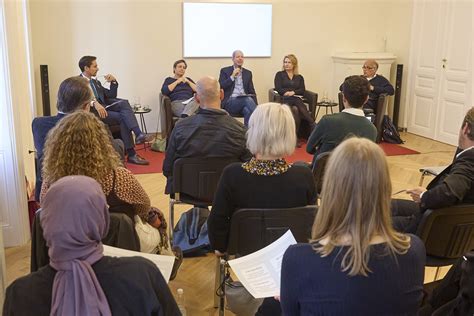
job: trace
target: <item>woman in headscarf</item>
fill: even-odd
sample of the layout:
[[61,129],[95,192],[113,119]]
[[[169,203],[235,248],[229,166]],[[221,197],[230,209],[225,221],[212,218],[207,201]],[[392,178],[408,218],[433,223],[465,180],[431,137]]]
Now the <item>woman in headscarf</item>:
[[49,248],[50,264],[27,276],[17,279],[7,288],[3,315],[125,315],[180,315],[178,308],[162,275],[155,265],[146,259],[139,257],[116,258],[104,256],[101,240],[107,234],[109,223],[107,203],[101,187],[94,179],[83,176],[68,176],[60,179],[53,184],[44,197],[40,219],[46,241]]

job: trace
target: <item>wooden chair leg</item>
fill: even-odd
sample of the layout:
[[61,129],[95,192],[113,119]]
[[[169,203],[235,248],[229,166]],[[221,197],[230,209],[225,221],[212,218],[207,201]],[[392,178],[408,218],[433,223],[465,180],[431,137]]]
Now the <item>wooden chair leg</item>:
[[173,198],[170,198],[169,205],[169,228],[168,226],[169,234],[169,238],[172,245],[173,232],[174,228],[174,205],[176,202],[177,201]]
[[219,308],[219,302],[220,298],[217,294],[218,288],[219,290],[220,280],[220,258],[216,256],[215,276],[214,297],[214,308]]

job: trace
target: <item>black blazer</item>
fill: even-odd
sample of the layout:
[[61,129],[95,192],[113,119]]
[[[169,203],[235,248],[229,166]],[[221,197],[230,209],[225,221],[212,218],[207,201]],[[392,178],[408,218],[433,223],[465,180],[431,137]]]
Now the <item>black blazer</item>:
[[[235,86],[235,81],[230,78],[234,70],[234,66],[228,66],[230,67],[225,67],[220,70],[219,83],[221,87],[224,91],[224,98],[222,102],[224,106],[227,104],[228,100],[232,94]],[[256,95],[253,83],[252,77],[252,73],[249,69],[242,68],[242,77],[244,90],[246,94],[252,94]],[[255,103],[258,104],[256,96],[252,97]]]
[[474,204],[474,147],[462,153],[459,157],[454,158],[453,163],[431,181],[427,187],[427,191],[422,196],[420,206],[422,210],[433,208],[440,208],[450,206],[457,204]]

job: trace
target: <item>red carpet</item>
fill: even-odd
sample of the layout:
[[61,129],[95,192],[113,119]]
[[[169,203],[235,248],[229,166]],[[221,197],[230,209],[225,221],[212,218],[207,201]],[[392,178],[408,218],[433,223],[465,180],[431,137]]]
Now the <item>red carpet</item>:
[[[162,166],[165,155],[164,153],[156,152],[150,150],[148,147],[147,150],[143,150],[143,146],[137,146],[137,150],[138,154],[149,161],[151,165],[145,166],[131,164],[127,164],[127,168],[134,174],[162,173]],[[409,149],[399,145],[382,142],[379,145],[384,151],[387,157],[388,156],[419,154],[419,152]],[[306,153],[306,146],[304,143],[301,148],[296,148],[294,154],[286,158],[288,162],[300,161],[311,162],[313,157],[311,154]]]
[[162,173],[162,165],[165,157],[165,153],[151,151],[151,150],[148,146],[145,152],[144,148],[143,150],[143,145],[136,147],[137,153],[142,157],[148,160],[151,163],[148,165],[143,165],[145,166],[132,164],[127,163],[126,167],[134,174]]

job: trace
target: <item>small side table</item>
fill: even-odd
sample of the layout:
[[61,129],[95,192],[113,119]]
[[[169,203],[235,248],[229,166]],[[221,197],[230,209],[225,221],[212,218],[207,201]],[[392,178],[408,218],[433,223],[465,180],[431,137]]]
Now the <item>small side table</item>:
[[321,107],[325,107],[326,109],[326,114],[328,114],[328,108],[332,109],[331,110],[331,114],[333,114],[333,107],[335,107],[339,105],[338,103],[332,102],[322,101],[324,102],[318,102],[317,105],[316,117],[317,118],[319,111]]
[[[148,134],[146,124],[144,117],[144,114],[150,113],[152,110],[149,108],[133,108],[134,114],[138,114],[139,116],[141,131],[147,135]],[[144,148],[146,151],[146,143],[144,143]]]

